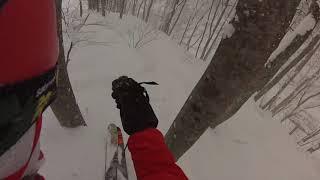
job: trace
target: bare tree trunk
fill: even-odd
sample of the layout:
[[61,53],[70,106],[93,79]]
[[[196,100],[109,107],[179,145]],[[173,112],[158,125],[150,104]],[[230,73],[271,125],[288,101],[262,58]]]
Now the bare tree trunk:
[[88,0],[88,9],[90,10],[94,9],[93,6],[93,0]]
[[228,21],[228,19],[231,17],[233,10],[234,12],[235,4],[229,12],[226,18],[223,23],[220,27],[220,28],[216,34],[216,37],[212,40],[211,44],[204,57],[203,60],[206,60],[208,57],[211,51],[213,51],[213,48],[216,43],[217,39],[218,41],[219,36],[222,32],[223,29],[225,25]]
[[297,127],[296,125],[289,133],[289,135],[292,135],[295,131],[299,129],[298,125]]
[[74,45],[74,44],[75,43],[71,42],[67,53],[66,64],[67,67],[71,59],[70,58],[71,52]]
[[97,12],[100,12],[100,0],[96,0],[96,8]]
[[117,5],[116,1],[118,0],[111,0],[113,4],[112,5],[112,12],[117,12]]
[[179,20],[183,10],[186,4],[187,0],[184,0],[184,2],[182,6],[176,19],[174,23],[169,31],[169,35],[168,33],[169,37],[172,33],[172,32],[174,29],[178,21]]
[[[273,116],[277,114],[281,111],[287,106],[301,93],[303,94],[300,99],[296,106],[292,111],[296,111],[302,105],[314,96],[310,96],[305,99],[302,98],[305,96],[307,90],[305,89],[310,88],[310,87],[314,82],[314,81],[319,79],[320,69],[320,67],[312,76],[312,77],[306,79],[300,84],[296,87],[294,91],[293,90],[289,96],[288,96],[276,106],[271,110]],[[320,44],[319,45],[318,43],[317,48],[319,48]],[[315,95],[318,96],[318,95],[319,94]]]
[[[256,101],[258,100],[264,95],[275,85],[280,81],[285,74],[297,64],[298,64],[303,57],[312,49],[312,47],[316,45],[320,38],[318,34],[316,37],[314,37],[307,47],[303,49],[303,50],[287,67],[283,70],[269,83],[260,90],[258,92],[255,96],[254,98]],[[309,32],[304,35],[305,36],[298,35],[293,41],[287,49],[279,55],[278,55],[274,61],[279,61],[279,59],[284,59],[282,58],[288,59],[294,54],[312,33],[309,30]]]
[[122,19],[125,9],[125,5],[126,1],[125,0],[121,0],[120,11],[120,19]]
[[[264,77],[275,70],[266,69],[264,65],[270,55],[276,48],[271,45],[278,45],[281,39],[285,34],[295,13],[299,0],[270,0],[266,1],[248,0],[239,0],[236,13],[239,21],[232,21],[235,31],[231,38],[223,39],[206,71],[194,89],[186,102],[174,121],[166,135],[166,142],[177,160],[190,148],[209,127],[214,128],[234,115],[240,108],[252,95],[255,91],[268,82]],[[246,15],[247,9],[255,13],[254,18]],[[279,66],[277,70],[284,64],[279,64]],[[264,14],[264,16],[257,16],[260,14]]]
[[80,17],[82,17],[83,13],[83,11],[82,0],[79,0],[79,5]]
[[[255,97],[254,97],[256,101],[266,94],[269,90],[277,84],[284,76],[288,72],[299,63],[304,56],[306,56],[309,51],[319,42],[320,38],[320,37],[318,34],[317,36],[313,38],[313,39],[306,48],[304,48],[302,52],[293,60],[291,61],[289,65],[280,72],[277,76],[273,78],[271,82],[270,82],[259,91]],[[302,36],[298,36],[293,42],[291,45],[295,45],[296,43],[294,42],[300,42],[297,44],[301,45],[302,43],[301,41],[305,41],[303,37],[300,41],[301,37]],[[287,53],[288,50],[285,50],[285,54],[289,54],[289,55],[285,55],[285,57],[283,57],[287,59],[291,57],[287,57],[290,55],[291,56],[292,55],[291,53]],[[282,55],[281,53],[274,61],[278,61],[278,57],[282,57]],[[296,46],[293,46],[295,47],[292,49],[296,50],[300,47]],[[309,35],[305,35],[305,36],[309,36],[310,33],[307,34]]]
[[[205,27],[201,36],[201,39],[198,46],[195,57],[197,57],[198,53],[204,38],[205,34],[207,30],[208,25],[210,18],[214,2],[214,0],[212,0],[212,5],[211,3],[209,14],[207,18],[207,23],[206,21]],[[221,3],[221,0],[219,0],[219,2],[217,6],[216,7],[214,15],[212,19],[215,19],[216,14]],[[210,32],[209,33],[210,35]]]
[[129,11],[130,2],[129,1],[131,0],[124,0],[123,4],[124,2],[124,8],[123,13],[124,15],[128,13]]
[[169,14],[165,14],[165,18],[164,23],[162,26],[161,30],[167,34],[169,33],[170,25],[176,11],[176,8],[179,2],[179,0],[174,0],[173,5],[172,4],[171,0],[166,1],[169,2],[169,7],[170,5],[169,10],[170,8]]
[[197,0],[196,3],[195,10],[192,16],[192,13],[188,19],[188,21],[182,36],[180,41],[179,44],[180,45],[181,45],[189,28],[189,27],[193,21],[195,17],[197,14],[198,10],[198,6],[199,0]]
[[58,95],[56,100],[51,104],[51,108],[56,117],[62,126],[68,127],[72,127],[85,126],[86,124],[83,118],[80,110],[77,104],[68,75],[65,59],[63,43],[62,26],[62,20],[61,0],[56,0],[57,16],[57,31],[59,39],[59,46],[58,69]]
[[180,40],[179,45],[181,45],[183,41],[188,30],[191,23],[191,17],[193,16],[190,16],[188,20],[187,24],[184,31]]
[[305,137],[300,141],[298,143],[299,145],[306,142],[316,136],[320,134],[320,129],[318,130],[317,130]]
[[[310,36],[313,33],[310,31],[305,34],[306,35],[300,36],[302,35],[297,35],[297,36],[289,46],[281,53],[270,63],[269,62],[268,66],[272,67],[275,65],[272,63],[279,64],[276,62],[281,61],[287,61],[301,46]],[[278,80],[273,81],[273,86],[271,83],[270,85],[268,84],[260,89],[257,94],[254,98],[257,101],[259,99],[273,87],[281,78],[279,79],[278,77]],[[317,22],[319,22],[319,16],[320,10],[319,12],[319,7],[315,1],[313,1],[311,6],[310,10]],[[305,54],[307,53],[306,50],[308,49],[304,49],[302,53],[298,56],[301,56],[301,54]],[[318,23],[317,24],[313,30],[318,29],[319,25]],[[268,79],[273,77],[264,77]],[[274,68],[272,69],[276,69],[278,68]],[[292,68],[294,66],[293,64]]]
[[144,1],[145,0],[142,0],[139,6],[137,16],[138,18],[139,16],[142,5]]
[[97,4],[96,5],[97,1],[98,0],[90,0],[92,4],[92,10],[96,10]]
[[204,59],[205,55],[207,51],[208,46],[209,46],[212,39],[224,15],[228,7],[230,0],[227,0],[227,1],[219,18],[212,31],[213,21],[213,19],[210,26],[210,31],[209,38],[208,38],[204,47],[202,51],[201,57],[199,58]]
[[138,0],[133,0],[132,13],[131,11],[132,16],[135,16],[136,6]]
[[[272,109],[273,116],[274,116],[288,107],[292,101],[294,101],[302,92],[306,91],[307,87],[311,80],[311,78],[306,78],[308,79],[303,80],[303,82],[296,87],[289,95],[276,106]],[[283,118],[281,119],[281,123],[282,122],[289,118],[293,115],[296,115],[293,113],[298,107],[298,105],[296,108],[291,111],[293,112]]]
[[152,6],[153,6],[154,0],[151,0],[148,7],[147,14],[145,20],[147,23],[149,19]]
[[314,152],[319,150],[320,149],[320,145],[319,143],[316,147],[312,147],[307,150],[309,153],[314,153]]
[[191,41],[194,35],[194,34],[197,30],[199,26],[199,24],[202,20],[204,18],[205,14],[202,16],[201,17],[197,22],[190,37],[189,38],[187,44],[187,50],[189,50]]
[[[298,59],[296,59],[296,60],[301,63],[295,68],[293,76],[292,74],[289,79],[282,85],[280,89],[266,104],[262,106],[262,109],[266,109],[267,107],[270,111],[271,106],[279,96],[287,87],[296,77],[301,71],[304,67],[310,60],[318,49],[320,42],[315,48],[316,43],[319,41],[320,37],[318,34],[315,38],[314,42],[309,44],[308,48],[309,52],[306,56],[302,58],[304,60]],[[294,61],[293,61],[281,72],[278,76],[282,77],[289,72],[293,67],[289,66],[294,64]],[[295,66],[297,64],[296,62]],[[279,76],[282,75],[284,75],[283,76]]]
[[147,1],[148,0],[144,0],[143,7],[143,13],[142,20],[145,20],[146,15]]
[[[306,135],[307,133],[307,132],[300,124],[300,123],[295,120],[291,118],[289,118],[290,122],[292,122],[295,126],[296,128],[297,126],[297,130],[298,129],[305,133]],[[295,131],[289,133],[289,134],[294,132]]]
[[106,0],[101,0],[101,10],[102,16],[105,16],[106,14]]
[[114,0],[107,0],[107,5],[108,13],[111,13],[112,5],[112,1]]

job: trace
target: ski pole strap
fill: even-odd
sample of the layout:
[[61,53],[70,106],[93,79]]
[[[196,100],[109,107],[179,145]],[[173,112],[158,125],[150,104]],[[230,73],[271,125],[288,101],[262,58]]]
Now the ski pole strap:
[[38,120],[42,113],[51,103],[55,98],[57,93],[56,91],[57,87],[56,76],[56,66],[43,74],[37,77],[21,82],[13,84],[9,84],[4,86],[0,86],[0,152],[0,156],[5,152],[18,141],[31,126]]
[[140,82],[139,85],[145,84],[150,85],[159,85],[159,84],[153,81],[149,82]]
[[[151,82],[141,82],[137,84],[141,85],[143,84],[150,85],[159,85],[159,84],[153,81],[149,81]],[[148,102],[150,101],[149,95],[145,88],[144,89],[144,93],[146,97]]]

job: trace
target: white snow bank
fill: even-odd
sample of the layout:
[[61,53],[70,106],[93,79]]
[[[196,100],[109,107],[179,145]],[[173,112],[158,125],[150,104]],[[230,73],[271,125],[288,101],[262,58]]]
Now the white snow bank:
[[273,61],[278,55],[282,52],[290,45],[297,35],[305,35],[306,33],[314,28],[316,24],[316,21],[311,13],[306,16],[294,30],[295,31],[290,31],[284,36],[279,45],[277,49],[272,53],[267,62],[266,65]]
[[273,120],[269,117],[265,117],[255,106],[253,100],[250,99],[239,111],[237,114],[228,121],[224,123],[214,130],[208,129],[200,139],[182,158],[179,163],[184,169],[190,179],[209,180],[215,179],[222,180],[301,180],[305,179],[312,180],[318,179],[312,166],[310,160],[305,157],[302,153],[297,151],[295,143],[288,135],[285,130],[281,127],[279,122]]

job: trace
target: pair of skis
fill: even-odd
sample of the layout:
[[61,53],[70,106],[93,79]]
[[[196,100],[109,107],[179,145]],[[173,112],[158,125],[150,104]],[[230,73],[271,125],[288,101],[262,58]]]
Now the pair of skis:
[[122,134],[121,129],[114,124],[110,124],[107,129],[108,130],[107,137],[106,147],[105,160],[105,180],[128,180],[128,173],[125,154],[125,148]]

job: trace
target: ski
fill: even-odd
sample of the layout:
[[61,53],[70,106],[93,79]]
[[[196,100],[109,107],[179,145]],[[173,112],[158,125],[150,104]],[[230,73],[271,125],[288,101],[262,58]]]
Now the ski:
[[118,138],[118,146],[120,147],[121,153],[121,162],[120,164],[121,170],[126,179],[128,179],[128,173],[126,159],[125,153],[125,149],[126,149],[124,145],[124,142],[121,129],[118,127],[117,126]]
[[128,174],[126,161],[125,152],[125,148],[122,134],[121,129],[114,124],[110,124],[107,129],[108,129],[106,146],[105,163],[105,180],[128,180]]

